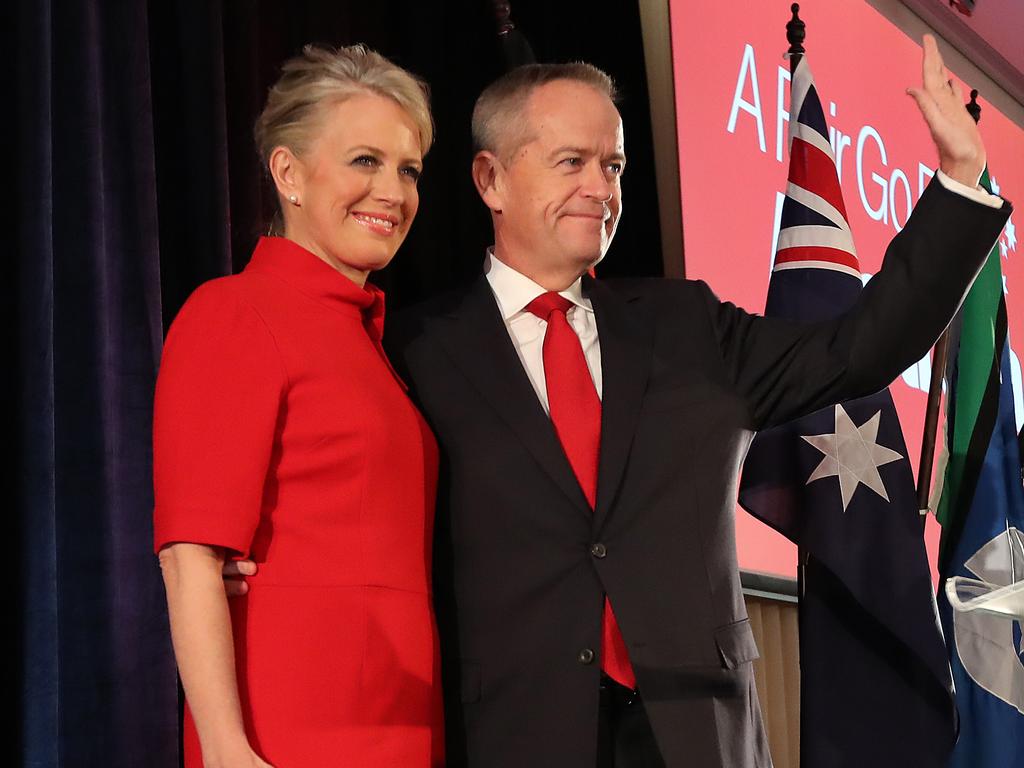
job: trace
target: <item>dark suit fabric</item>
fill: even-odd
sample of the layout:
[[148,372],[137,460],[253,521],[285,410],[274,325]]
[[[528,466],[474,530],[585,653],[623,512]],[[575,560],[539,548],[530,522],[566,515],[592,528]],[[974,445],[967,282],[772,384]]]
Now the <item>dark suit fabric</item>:
[[[667,766],[693,768],[770,766],[750,665],[758,653],[744,608],[735,551],[733,515],[739,469],[755,430],[883,387],[929,348],[953,315],[1009,214],[952,194],[935,182],[926,190],[910,222],[889,248],[884,266],[849,313],[828,324],[805,326],[759,317],[719,301],[702,282],[671,280],[612,282],[584,280],[598,322],[603,374],[603,421],[596,511],[590,510],[506,331],[486,279],[399,317],[388,329],[389,351],[439,438],[442,454],[434,592],[442,643],[449,766],[594,768],[596,746],[600,665],[580,663],[580,649],[599,649],[603,594],[609,594],[635,668],[639,688]],[[590,554],[596,541],[608,548],[603,559]]]

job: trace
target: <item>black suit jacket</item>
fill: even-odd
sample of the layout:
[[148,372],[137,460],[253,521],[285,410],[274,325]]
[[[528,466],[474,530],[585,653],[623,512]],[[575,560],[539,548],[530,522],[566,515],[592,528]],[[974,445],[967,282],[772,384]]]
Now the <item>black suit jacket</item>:
[[[717,299],[703,282],[669,280],[583,282],[598,323],[603,376],[603,419],[596,509],[591,511],[510,340],[486,279],[409,313],[389,328],[389,351],[439,438],[442,454],[434,585],[443,656],[449,762],[451,766],[592,768],[595,762],[600,664],[585,651],[600,652],[602,603],[607,592],[617,616],[658,743],[668,766],[739,768],[770,765],[750,663],[758,654],[744,607],[735,552],[733,515],[739,469],[755,430],[883,387],[929,348],[952,316],[1010,213],[976,204],[932,183],[853,310],[833,322],[806,327],[752,315]],[[605,556],[591,554],[594,543],[605,545]]]

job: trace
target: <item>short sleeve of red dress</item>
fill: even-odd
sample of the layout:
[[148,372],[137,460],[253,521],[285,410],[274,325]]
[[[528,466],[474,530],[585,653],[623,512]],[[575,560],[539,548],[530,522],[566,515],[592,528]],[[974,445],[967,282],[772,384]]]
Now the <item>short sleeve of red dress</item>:
[[224,547],[247,556],[260,517],[265,481],[271,457],[286,378],[274,339],[260,315],[237,293],[230,277],[203,284],[188,300],[173,323],[165,344],[156,387],[154,411],[154,531],[156,551],[173,542],[189,542]]

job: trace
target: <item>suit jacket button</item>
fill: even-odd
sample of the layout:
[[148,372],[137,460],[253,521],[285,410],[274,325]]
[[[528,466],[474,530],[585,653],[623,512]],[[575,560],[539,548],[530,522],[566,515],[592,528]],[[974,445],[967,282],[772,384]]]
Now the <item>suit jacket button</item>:
[[607,546],[599,542],[593,544],[590,549],[590,552],[594,558],[601,559],[605,558],[607,554]]
[[591,665],[595,659],[595,652],[589,648],[585,648],[580,650],[577,656],[578,662],[584,665]]

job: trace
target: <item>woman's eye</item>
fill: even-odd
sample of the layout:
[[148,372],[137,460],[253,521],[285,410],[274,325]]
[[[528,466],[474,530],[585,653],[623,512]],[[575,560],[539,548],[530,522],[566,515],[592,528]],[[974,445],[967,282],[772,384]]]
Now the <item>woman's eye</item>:
[[411,166],[406,166],[401,169],[401,173],[409,178],[414,182],[416,182],[420,179],[421,175],[421,170],[415,167]]
[[361,155],[353,160],[351,164],[366,167],[376,167],[379,162],[376,157],[369,155]]

